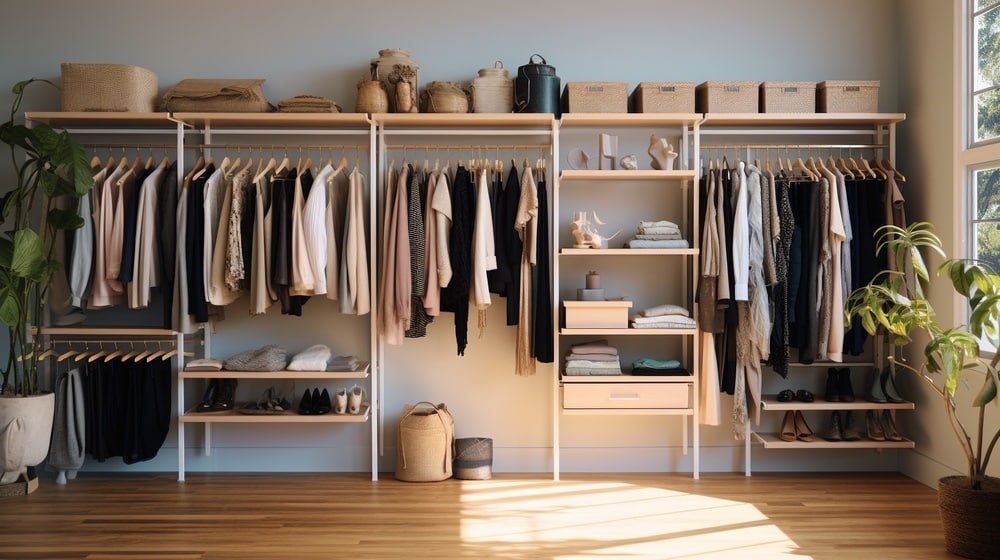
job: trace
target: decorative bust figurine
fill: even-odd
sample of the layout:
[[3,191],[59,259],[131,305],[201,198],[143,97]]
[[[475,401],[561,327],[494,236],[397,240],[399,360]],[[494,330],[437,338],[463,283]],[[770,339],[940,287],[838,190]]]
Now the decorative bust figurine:
[[678,155],[674,150],[673,146],[669,144],[666,138],[659,138],[653,133],[650,138],[650,146],[647,153],[652,157],[651,168],[658,170],[673,170],[674,166],[674,162]]

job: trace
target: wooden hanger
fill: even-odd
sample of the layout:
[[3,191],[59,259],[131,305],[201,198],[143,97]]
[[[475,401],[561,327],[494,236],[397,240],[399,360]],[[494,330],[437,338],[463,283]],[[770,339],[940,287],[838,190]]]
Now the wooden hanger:
[[862,156],[861,161],[863,165],[865,170],[870,174],[872,178],[877,178],[886,179],[886,175],[877,173],[871,166],[867,160]]
[[119,350],[116,345],[115,349],[112,353],[107,354],[104,360],[105,363],[109,362],[113,359],[123,354],[123,351]]
[[275,174],[280,173],[289,168],[290,164],[289,157],[285,156],[280,163],[275,171]]
[[203,156],[199,155],[193,167],[187,173],[184,178],[184,182],[188,182],[192,180],[195,173],[196,173],[205,167],[205,160]]
[[155,160],[153,155],[151,153],[147,158],[144,169],[149,170],[153,168],[155,164]]
[[90,163],[90,165],[91,169],[98,168],[101,166],[102,162],[101,158],[99,156],[95,155],[91,158]]
[[103,349],[102,345],[99,350],[91,355],[90,355],[88,359],[88,363],[91,363],[108,354],[108,352]]
[[790,170],[801,170],[808,177],[812,180],[816,180],[817,178],[802,159],[800,156],[794,163],[789,166]]
[[135,350],[134,346],[132,346],[129,352],[120,357],[121,361],[127,361],[133,357],[139,354],[141,351],[139,351]]
[[900,172],[895,167],[890,160],[887,159],[882,161],[884,169],[894,174],[897,181],[902,182],[906,182],[905,176]]
[[[277,162],[275,158],[271,157],[266,165],[263,170],[258,171],[253,180],[255,183],[259,181],[269,172],[275,169]],[[287,162],[287,157],[285,161]]]
[[839,157],[837,161],[836,165],[841,172],[846,175],[852,180],[856,178],[854,173],[848,166],[846,162],[843,157]]
[[857,178],[861,179],[865,178],[866,174],[861,167],[853,157],[849,157],[848,160],[850,167],[856,174]]
[[38,355],[37,360],[42,361],[46,359],[51,356],[56,355],[56,352],[51,348],[46,348],[42,353]]
[[149,363],[158,358],[159,358],[167,352],[161,349],[158,349],[145,357],[145,362]]
[[71,349],[61,354],[57,358],[57,362],[62,362],[71,357],[76,356],[79,352]]
[[143,351],[133,357],[133,361],[137,363],[153,353],[153,351],[146,347]]

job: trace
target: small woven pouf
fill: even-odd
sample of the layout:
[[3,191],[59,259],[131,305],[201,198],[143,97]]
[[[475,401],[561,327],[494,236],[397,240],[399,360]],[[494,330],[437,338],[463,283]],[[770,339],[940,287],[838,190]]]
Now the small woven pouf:
[[488,480],[492,478],[493,442],[491,438],[472,437],[474,438],[459,438],[455,440],[455,457],[453,465],[453,477],[457,479],[470,480]]

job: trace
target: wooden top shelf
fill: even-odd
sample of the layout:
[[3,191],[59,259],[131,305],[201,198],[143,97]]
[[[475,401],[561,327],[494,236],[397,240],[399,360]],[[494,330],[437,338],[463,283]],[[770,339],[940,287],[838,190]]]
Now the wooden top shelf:
[[892,124],[902,122],[907,116],[903,113],[811,113],[807,114],[797,113],[706,113],[703,126],[721,125],[742,126],[768,125],[805,126],[830,125],[877,125]]
[[174,119],[199,128],[209,125],[216,127],[246,127],[257,126],[261,127],[278,126],[313,128],[349,128],[368,129],[370,125],[367,114],[360,113],[206,113],[181,112],[172,114]]
[[827,441],[822,439],[817,435],[815,441],[811,442],[796,441],[788,442],[780,439],[777,434],[767,433],[753,433],[754,437],[767,449],[911,449],[915,447],[915,442],[907,440],[897,442],[864,440],[856,441]]
[[658,256],[699,255],[699,249],[692,248],[680,249],[631,249],[627,248],[591,249],[562,248],[559,254],[563,256]]
[[628,181],[626,180],[659,181],[693,180],[695,176],[695,170],[673,170],[669,171],[651,170],[622,170],[563,170],[560,174],[560,180],[590,180],[594,181],[601,180]]
[[438,113],[381,113],[372,115],[374,120],[383,125],[400,127],[404,126],[417,127],[448,127],[455,128],[470,127],[483,127],[542,128],[550,128],[554,121],[554,115],[547,113],[460,113],[456,114]]
[[95,127],[125,127],[162,126],[168,128],[175,127],[176,123],[171,120],[169,113],[95,112],[26,112],[25,116],[26,120],[38,123],[42,123],[52,127],[59,128],[86,126]]
[[811,403],[797,401],[785,402],[778,402],[776,395],[765,395],[762,399],[762,409],[767,410],[779,411],[800,410],[804,411],[867,410],[889,409],[894,410],[912,410],[916,407],[913,402],[893,403],[875,403],[859,399],[853,402],[829,402],[822,400],[817,400]]
[[352,371],[292,371],[288,370],[276,371],[230,371],[226,370],[216,371],[180,371],[180,377],[187,379],[218,379],[222,378],[231,379],[312,379],[316,380],[327,379],[363,379],[368,377],[370,368],[368,362],[360,362],[358,370]]
[[696,113],[564,113],[560,119],[562,127],[656,127],[681,126],[694,123],[702,119],[702,114]]
[[564,383],[694,383],[695,377],[690,375],[686,376],[664,376],[624,374],[620,375],[571,375],[563,373],[560,380]]
[[698,333],[696,328],[682,329],[669,329],[647,328],[643,329],[631,328],[607,329],[575,328],[562,328],[559,334],[569,336],[613,336],[617,335],[634,336],[672,335],[685,336],[693,336]]
[[244,414],[235,410],[219,413],[196,413],[193,408],[180,417],[181,422],[190,423],[362,423],[367,422],[370,411],[370,406],[366,404],[362,413],[357,415],[328,413],[324,415],[303,415],[291,411],[279,414]]
[[103,327],[43,327],[40,329],[32,329],[38,334],[50,336],[137,336],[168,337],[177,336],[180,332],[168,329],[146,328],[125,328]]
[[693,416],[693,409],[689,408],[667,409],[628,409],[624,408],[610,409],[582,409],[563,408],[561,412],[565,415],[618,416]]

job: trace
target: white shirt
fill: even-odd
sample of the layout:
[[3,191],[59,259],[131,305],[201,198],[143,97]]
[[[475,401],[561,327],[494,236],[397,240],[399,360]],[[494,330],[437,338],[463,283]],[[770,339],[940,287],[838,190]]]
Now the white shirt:
[[313,294],[318,295],[328,294],[326,269],[328,265],[328,246],[329,242],[327,227],[327,180],[333,172],[333,167],[327,163],[317,175],[305,203],[303,211],[302,226],[306,250],[306,257],[314,279]]
[[733,231],[732,254],[734,281],[734,299],[738,301],[747,301],[749,297],[749,257],[750,247],[748,219],[747,180],[744,161],[738,163],[738,170],[733,176],[733,187],[737,192],[737,197],[734,214]]
[[472,284],[470,292],[470,299],[481,311],[492,305],[486,272],[497,268],[490,200],[488,190],[488,182],[486,169],[480,171],[477,182],[476,206],[472,245]]
[[437,247],[437,264],[439,286],[443,288],[447,287],[453,274],[450,263],[449,244],[450,231],[452,222],[452,207],[448,180],[450,173],[447,168],[441,174],[437,182],[432,202],[432,207],[435,212]]

